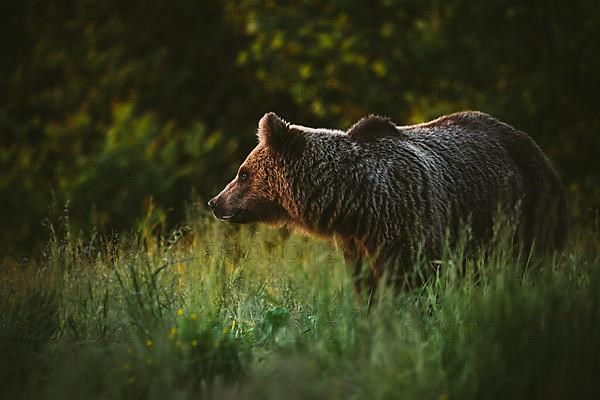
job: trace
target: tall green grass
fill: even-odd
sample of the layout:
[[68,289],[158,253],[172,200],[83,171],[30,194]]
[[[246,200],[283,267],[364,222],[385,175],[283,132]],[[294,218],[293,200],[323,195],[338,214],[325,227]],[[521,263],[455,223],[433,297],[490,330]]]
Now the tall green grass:
[[563,252],[544,259],[514,258],[510,244],[502,242],[479,257],[466,257],[460,252],[447,252],[436,274],[420,287],[398,293],[382,286],[369,306],[367,299],[357,297],[340,253],[331,244],[267,227],[233,227],[202,216],[193,216],[191,225],[160,239],[143,231],[109,240],[92,235],[85,241],[57,232],[36,265],[3,265],[0,286],[0,398],[99,399],[283,398],[287,399],[334,398],[376,399],[589,398],[595,393],[600,361],[600,238],[597,230],[580,230]]

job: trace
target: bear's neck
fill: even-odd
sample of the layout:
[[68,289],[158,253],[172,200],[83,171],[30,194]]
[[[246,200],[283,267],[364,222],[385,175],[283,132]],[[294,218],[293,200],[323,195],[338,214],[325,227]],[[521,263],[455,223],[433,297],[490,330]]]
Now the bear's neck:
[[308,146],[302,158],[295,164],[290,178],[294,201],[293,210],[290,214],[293,222],[310,231],[326,236],[336,234],[340,234],[348,236],[360,236],[362,231],[368,229],[369,222],[368,213],[364,212],[366,207],[365,200],[367,198],[370,184],[366,172],[359,164],[362,159],[360,149],[345,136],[331,135]]

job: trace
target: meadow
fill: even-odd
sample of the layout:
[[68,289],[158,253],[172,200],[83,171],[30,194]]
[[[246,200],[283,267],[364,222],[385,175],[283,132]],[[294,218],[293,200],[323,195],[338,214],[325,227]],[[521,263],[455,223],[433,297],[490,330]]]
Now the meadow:
[[[0,0],[1,55],[0,68],[0,399],[409,399],[534,399],[597,398],[600,371],[600,124],[597,89],[600,85],[600,53],[596,37],[600,37],[600,6],[585,0],[524,2],[493,0],[266,1],[244,0],[193,1]],[[463,110],[481,110],[531,135],[548,157],[564,185],[574,223],[566,249],[543,259],[514,254],[503,222],[493,245],[478,254],[465,254],[462,246],[436,261],[439,272],[399,293],[382,286],[373,300],[355,293],[352,279],[336,245],[277,228],[227,225],[207,214],[205,204],[231,179],[256,142],[257,121],[268,111],[305,126],[347,129],[369,113],[388,117],[399,125],[415,124]],[[427,264],[417,261],[406,277],[418,283]],[[202,210],[185,206],[202,198]]]
[[[37,261],[24,264],[3,263],[0,285],[0,398],[63,399],[231,399],[250,398],[273,399],[539,399],[589,398],[595,393],[600,363],[600,238],[599,226],[575,229],[565,250],[542,260],[514,255],[500,232],[495,243],[484,256],[466,257],[461,250],[446,253],[436,274],[423,285],[397,293],[382,286],[369,306],[367,297],[357,295],[340,253],[333,244],[278,229],[260,226],[235,227],[221,223],[200,212],[190,212],[188,225],[161,237],[143,225],[131,233],[107,238],[97,234],[77,235],[69,231],[68,217],[56,225],[49,224],[52,238]],[[413,276],[422,269],[416,264]]]

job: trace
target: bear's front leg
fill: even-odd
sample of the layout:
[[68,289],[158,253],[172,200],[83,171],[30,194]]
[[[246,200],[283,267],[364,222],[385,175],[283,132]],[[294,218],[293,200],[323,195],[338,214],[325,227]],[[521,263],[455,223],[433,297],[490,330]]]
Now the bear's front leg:
[[352,269],[351,271],[354,285],[357,295],[366,290],[370,297],[373,292],[376,284],[376,280],[371,268],[366,264],[366,251],[363,245],[354,239],[346,239],[344,242],[344,249],[343,253],[345,262]]

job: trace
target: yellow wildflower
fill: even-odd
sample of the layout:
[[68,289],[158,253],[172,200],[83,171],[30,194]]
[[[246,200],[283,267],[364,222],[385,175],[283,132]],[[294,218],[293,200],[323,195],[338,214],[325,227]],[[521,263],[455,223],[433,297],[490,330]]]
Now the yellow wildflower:
[[177,311],[177,315],[179,316],[183,316],[184,312],[182,308],[178,308]]
[[148,348],[152,348],[153,344],[153,341],[151,339],[147,339],[145,343]]
[[197,320],[197,315],[196,313],[192,313],[191,316],[191,320],[195,320],[193,321]]

